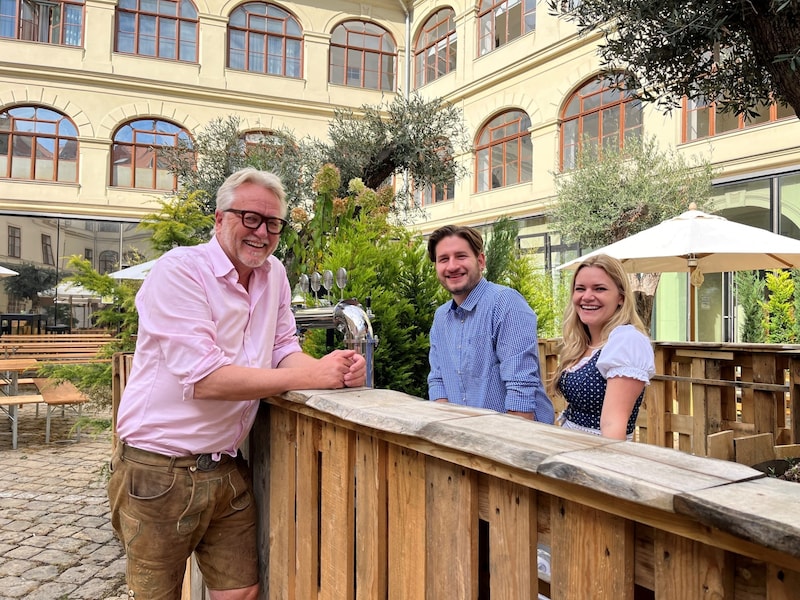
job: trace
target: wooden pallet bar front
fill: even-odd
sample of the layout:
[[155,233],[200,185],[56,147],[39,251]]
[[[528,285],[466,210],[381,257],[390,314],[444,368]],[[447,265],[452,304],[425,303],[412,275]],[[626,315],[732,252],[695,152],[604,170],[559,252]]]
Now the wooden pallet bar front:
[[[574,598],[653,598],[659,600],[717,597],[742,599],[779,598],[785,583],[800,578],[800,485],[771,479],[747,466],[645,444],[607,440],[488,411],[433,403],[383,390],[294,392],[265,401],[250,445],[269,439],[268,461],[253,463],[255,480],[268,482],[255,492],[266,527],[262,534],[262,555],[269,573],[263,598],[423,599],[534,598],[542,589],[554,600]],[[551,551],[551,578],[538,578],[535,549],[542,543]],[[774,503],[760,500],[763,494],[775,495]]]

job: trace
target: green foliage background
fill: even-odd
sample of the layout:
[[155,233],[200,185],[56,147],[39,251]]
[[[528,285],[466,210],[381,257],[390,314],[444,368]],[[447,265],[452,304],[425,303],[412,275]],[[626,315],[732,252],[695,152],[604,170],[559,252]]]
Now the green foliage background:
[[590,150],[580,153],[576,170],[557,175],[556,184],[558,200],[551,214],[554,226],[566,242],[578,242],[583,248],[592,249],[607,245],[656,225],[687,210],[692,201],[701,211],[707,203],[711,190],[713,169],[707,160],[691,160],[672,150],[662,151],[651,137],[639,143],[628,141],[623,152],[612,148],[603,148],[602,155]]
[[[386,202],[391,200],[391,194],[373,192],[358,180],[350,181],[348,198],[331,198],[340,188],[338,172],[329,165],[323,170],[316,186],[318,195],[313,218],[298,226],[284,241],[288,253],[296,258],[289,270],[290,278],[295,283],[299,275],[344,267],[348,273],[348,283],[342,296],[355,298],[363,304],[368,300],[373,314],[373,331],[379,342],[374,355],[375,386],[396,390],[423,397],[427,395],[428,349],[428,334],[436,307],[447,298],[436,277],[433,265],[426,257],[424,243],[403,227],[389,222],[387,218]],[[313,355],[320,356],[328,351],[326,330],[310,330],[305,334],[304,349]],[[335,346],[343,346],[343,336],[338,333]]]
[[768,293],[768,298],[766,302],[761,302],[764,312],[764,317],[762,322],[765,335],[765,341],[769,343],[794,343],[795,337],[794,293],[796,288],[789,270],[766,272],[766,286]]
[[743,317],[740,329],[740,337],[743,342],[759,343],[764,341],[764,332],[762,324],[764,313],[762,306],[764,297],[765,283],[759,276],[758,271],[740,271],[735,274],[736,297],[743,313]]

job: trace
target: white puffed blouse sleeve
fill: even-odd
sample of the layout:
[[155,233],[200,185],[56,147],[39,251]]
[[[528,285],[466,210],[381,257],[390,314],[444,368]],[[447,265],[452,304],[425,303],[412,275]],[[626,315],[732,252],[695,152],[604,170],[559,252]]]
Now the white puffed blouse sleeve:
[[596,367],[605,379],[616,377],[627,377],[648,383],[655,373],[654,354],[651,341],[632,325],[622,325],[612,331],[606,343],[602,348]]

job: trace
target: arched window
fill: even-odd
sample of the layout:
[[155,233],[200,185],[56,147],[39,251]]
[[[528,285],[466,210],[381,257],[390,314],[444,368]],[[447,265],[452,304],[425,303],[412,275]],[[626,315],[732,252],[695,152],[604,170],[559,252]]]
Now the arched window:
[[117,270],[119,265],[118,253],[111,250],[105,250],[99,253],[98,271],[101,274],[112,272]]
[[0,112],[0,177],[15,179],[50,181],[73,183],[77,181],[77,165],[79,144],[77,138],[77,128],[69,118],[53,110],[35,106],[19,106]]
[[532,181],[532,144],[529,129],[531,125],[530,119],[524,111],[512,110],[496,116],[479,131],[476,147],[476,159],[477,191],[481,192],[519,183]]
[[84,11],[84,0],[1,0],[0,5],[0,37],[68,46],[80,46],[82,42]]
[[457,39],[455,27],[455,12],[450,8],[442,8],[427,19],[417,39],[414,52],[416,75],[416,87],[420,87],[454,70],[456,66],[457,44]]
[[536,26],[536,0],[481,0],[478,13],[478,25],[479,29],[478,38],[479,49],[478,54],[482,56],[501,46],[506,44],[521,36],[534,30]]
[[348,21],[341,24],[334,29],[331,37],[329,83],[372,89],[391,91],[395,90],[395,78],[397,59],[396,45],[388,31],[375,24],[362,21]]
[[601,156],[604,148],[620,150],[632,140],[640,140],[642,133],[642,109],[641,102],[633,97],[632,93],[621,86],[621,75],[608,75],[595,79],[582,87],[569,97],[561,116],[561,170],[569,170],[575,168],[579,152],[586,151],[596,153]]
[[164,190],[171,191],[177,188],[177,178],[169,169],[168,163],[161,148],[185,148],[190,152],[192,147],[191,138],[186,130],[169,122],[153,119],[138,119],[125,124],[118,129],[113,137],[111,173],[111,186]]
[[233,69],[296,78],[300,78],[302,73],[302,55],[303,33],[299,22],[288,12],[274,5],[261,2],[249,2],[238,7],[232,12],[228,29],[228,66]]
[[683,134],[682,141],[687,142],[770,122],[792,117],[796,118],[794,110],[789,106],[782,106],[775,103],[767,105],[762,104],[757,107],[758,116],[745,120],[743,116],[730,113],[718,113],[714,102],[709,103],[700,99],[690,100],[684,97],[683,102]]
[[244,154],[248,155],[257,154],[265,154],[277,157],[297,151],[297,146],[295,142],[289,134],[272,130],[251,130],[243,133],[240,137]]
[[198,62],[197,46],[199,31],[199,25],[197,9],[191,0],[119,0],[116,12],[116,52],[191,62]]

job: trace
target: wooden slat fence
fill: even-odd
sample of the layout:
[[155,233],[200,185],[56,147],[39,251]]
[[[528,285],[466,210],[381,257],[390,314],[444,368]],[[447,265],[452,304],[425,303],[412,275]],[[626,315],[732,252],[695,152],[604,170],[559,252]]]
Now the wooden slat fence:
[[[428,402],[387,389],[292,392],[263,402],[248,446],[261,522],[262,600],[461,599],[534,599],[541,593],[555,600],[582,598],[683,600],[715,598],[789,600],[800,587],[800,485],[770,478],[748,466],[665,448],[670,414],[679,399],[664,391],[663,420],[649,403],[644,435],[648,437],[661,426],[663,444],[654,445],[613,441],[482,410]],[[688,417],[708,419],[713,410],[699,411],[693,385],[722,390],[721,381],[749,381],[743,374],[709,377],[717,383],[661,379],[666,387],[691,394]],[[551,551],[550,577],[537,576],[537,549],[540,545]],[[681,366],[689,360],[720,361],[721,357],[676,355]],[[184,599],[202,600],[202,592],[191,592],[188,580]],[[662,353],[660,373],[672,376],[672,371]],[[676,376],[698,379],[694,369]],[[544,353],[543,364],[552,364],[553,353]],[[125,369],[124,358],[114,364]]]
[[647,390],[644,406],[638,421],[640,440],[651,444],[676,447],[692,454],[734,459],[734,440],[741,439],[743,448],[747,439],[772,439],[772,445],[782,446],[800,444],[800,415],[796,409],[800,395],[800,347],[765,344],[722,344],[657,342],[655,346],[657,374]]
[[[439,404],[384,390],[294,392],[266,400],[249,443],[257,498],[262,517],[261,548],[266,599],[423,599],[536,598],[540,592],[554,599],[640,599],[675,600],[719,598],[742,600],[792,598],[800,581],[800,485],[771,479],[746,466],[650,445],[602,439],[493,412]],[[537,545],[551,548],[551,578],[537,577]]]

